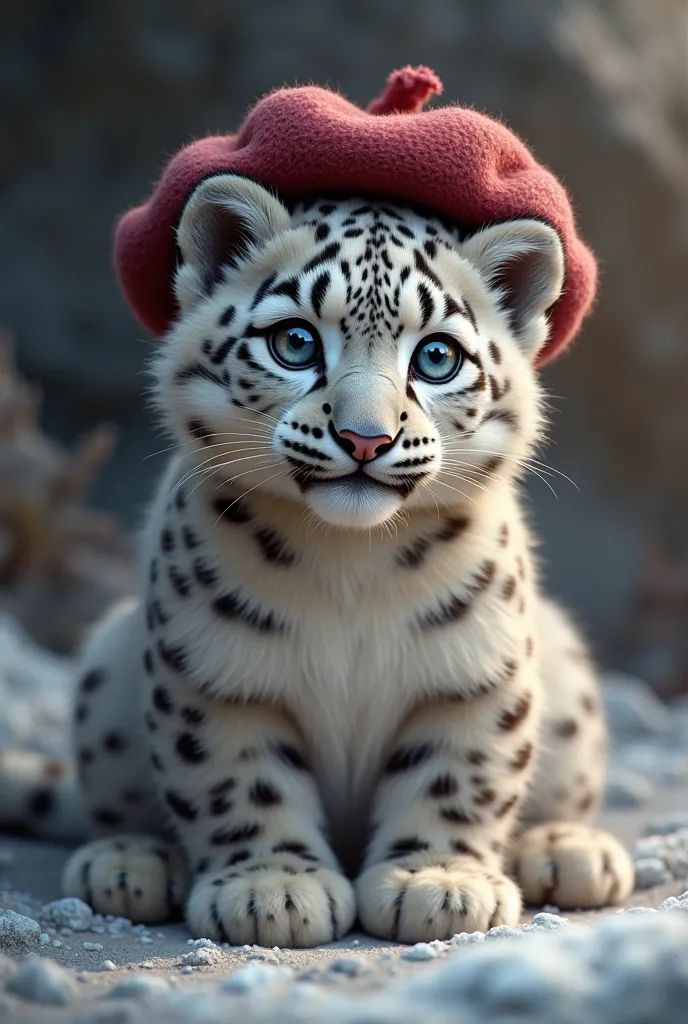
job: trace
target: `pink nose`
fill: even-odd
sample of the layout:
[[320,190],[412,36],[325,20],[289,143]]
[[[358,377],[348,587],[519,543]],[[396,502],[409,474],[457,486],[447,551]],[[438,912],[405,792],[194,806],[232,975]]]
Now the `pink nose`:
[[361,435],[349,430],[340,430],[339,436],[346,439],[352,443],[354,447],[351,453],[354,458],[359,461],[368,461],[373,460],[376,456],[378,448],[383,445],[391,443],[393,439],[387,435],[371,436]]

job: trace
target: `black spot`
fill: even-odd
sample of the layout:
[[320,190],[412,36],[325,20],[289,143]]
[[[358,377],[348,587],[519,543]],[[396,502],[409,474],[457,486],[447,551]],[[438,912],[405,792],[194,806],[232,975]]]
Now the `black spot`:
[[458,784],[454,776],[448,773],[439,776],[432,782],[428,788],[428,795],[432,797],[439,798],[448,797],[454,795],[458,790]]
[[196,736],[187,732],[179,735],[175,744],[176,750],[181,759],[188,763],[197,764],[207,760],[208,754]]
[[255,309],[269,291],[274,283],[276,277],[276,273],[273,273],[261,283],[256,292],[250,307],[251,310]]
[[318,276],[311,289],[310,301],[316,316],[320,317],[324,301],[330,284],[331,278],[331,274],[327,271]]
[[425,743],[414,746],[401,747],[392,754],[385,767],[385,772],[391,774],[406,771],[414,768],[430,759],[435,752],[435,748],[429,743]]
[[197,439],[202,441],[207,445],[212,435],[212,429],[199,419],[194,418],[187,421],[187,429],[191,435]]
[[164,795],[166,804],[175,815],[180,818],[187,821],[193,821],[197,818],[198,814],[197,808],[189,801],[184,797],[174,791],[168,790]]
[[475,819],[460,809],[451,807],[449,808],[442,808],[440,811],[440,816],[445,820],[451,823],[458,824],[476,824]]
[[160,659],[167,667],[177,672],[184,672],[187,666],[187,656],[185,650],[180,646],[169,646],[163,641],[158,641],[157,648]]
[[218,385],[224,389],[225,384],[219,376],[203,364],[197,363],[186,367],[177,371],[174,376],[175,383],[180,384],[185,384],[190,381],[200,379]]
[[188,706],[181,709],[181,713],[182,717],[188,724],[193,725],[201,724],[205,718],[205,714],[200,709]]
[[83,703],[79,703],[76,707],[75,712],[75,721],[80,724],[84,722],[88,718],[89,710],[87,705]]
[[333,259],[339,254],[341,247],[340,243],[336,242],[331,242],[310,260],[303,268],[303,273],[306,273],[324,263]]
[[98,824],[109,827],[115,827],[123,824],[124,820],[124,816],[119,812],[108,809],[97,809],[92,814],[93,820]]
[[282,797],[278,790],[268,781],[257,779],[249,792],[249,799],[255,806],[264,807],[276,806],[282,802]]
[[233,499],[229,497],[218,497],[212,502],[212,506],[217,515],[225,522],[237,524],[242,524],[248,522],[253,517],[249,507],[242,499]]
[[421,329],[424,329],[434,314],[435,308],[434,301],[427,286],[421,282],[417,287],[418,297],[421,309]]
[[41,787],[32,792],[27,802],[27,811],[30,816],[34,818],[46,818],[54,811],[56,803],[56,794],[54,790],[48,787]]
[[293,565],[296,559],[295,554],[288,549],[285,541],[281,538],[273,531],[267,528],[261,528],[255,532],[254,537],[265,560],[273,564],[285,567]]
[[287,743],[282,743],[277,745],[273,748],[276,756],[286,764],[295,769],[306,771],[308,770],[308,765],[305,759],[296,747]]
[[153,674],[154,668],[154,659],[151,651],[148,649],[144,652],[143,659],[143,664],[145,672],[149,675]]
[[280,632],[285,628],[277,620],[272,612],[262,614],[257,607],[252,606],[244,599],[235,593],[222,594],[212,602],[212,607],[215,613],[221,617],[226,619],[240,622],[263,633]]
[[226,867],[230,867],[240,863],[244,862],[252,857],[251,851],[245,850],[240,850],[232,854],[226,861]]
[[283,294],[292,299],[296,305],[298,304],[300,299],[300,293],[299,282],[296,277],[292,277],[275,286],[272,290],[272,295],[278,295]]
[[191,583],[188,577],[181,573],[177,567],[171,566],[168,573],[170,582],[177,595],[181,597],[187,597],[191,592]]
[[230,845],[239,842],[252,839],[256,837],[262,833],[262,827],[256,823],[245,824],[232,830],[216,830],[211,836],[210,841],[212,845]]
[[167,690],[163,686],[157,685],[153,691],[153,706],[159,711],[165,714],[170,714],[174,709],[174,704]]
[[228,812],[233,808],[233,803],[224,794],[212,798],[210,802],[209,809],[210,814],[214,816],[219,816]]
[[85,767],[94,762],[94,753],[88,748],[80,748],[77,753],[77,759],[80,766]]
[[316,229],[315,236],[316,241],[319,242],[324,241],[328,236],[330,232],[330,228],[328,224],[322,222],[318,224]]
[[186,548],[192,550],[200,546],[202,542],[196,533],[188,526],[184,526],[182,532],[183,541]]
[[175,541],[173,532],[167,527],[162,531],[161,538],[161,548],[165,553],[169,553],[175,549]]
[[430,844],[415,837],[406,837],[394,841],[389,848],[388,852],[385,859],[392,859],[407,856],[416,853],[426,851],[430,849]]
[[128,744],[127,739],[121,734],[114,731],[105,734],[103,738],[103,746],[109,753],[116,754],[122,753],[127,748]]
[[227,327],[233,320],[235,313],[235,307],[231,304],[222,312],[218,319],[218,326],[223,327]]
[[104,669],[94,668],[86,673],[81,680],[80,687],[83,693],[92,693],[101,687],[107,681],[107,674]]
[[284,840],[279,843],[272,848],[272,853],[279,853],[283,852],[290,853],[308,861],[315,862],[319,860],[309,849],[304,843],[298,841]]
[[215,784],[210,788],[209,792],[211,796],[216,796],[230,792],[236,787],[236,780],[232,778],[227,778]]
[[203,587],[210,587],[217,583],[219,577],[217,571],[208,565],[201,559],[196,559],[193,564],[193,571],[196,579]]

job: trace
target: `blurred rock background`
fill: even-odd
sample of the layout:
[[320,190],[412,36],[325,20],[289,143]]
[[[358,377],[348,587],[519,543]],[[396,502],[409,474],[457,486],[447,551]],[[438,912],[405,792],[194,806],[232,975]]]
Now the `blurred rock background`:
[[118,424],[119,445],[92,488],[92,500],[133,526],[162,464],[143,457],[158,447],[144,409],[146,339],[118,293],[110,262],[112,227],[119,213],[145,196],[168,155],[195,136],[233,129],[252,100],[277,84],[310,81],[336,86],[362,105],[379,92],[387,72],[405,63],[428,63],[444,79],[444,101],[458,100],[505,119],[571,188],[583,232],[601,258],[601,298],[573,352],[545,373],[553,414],[548,462],[577,481],[580,493],[564,481],[555,485],[558,501],[537,479],[528,487],[548,584],[574,608],[607,664],[640,673],[666,695],[688,690],[688,338],[688,9],[685,0],[428,0],[417,6],[394,0],[94,0],[7,0],[0,8],[0,235],[3,241],[0,320],[15,336],[21,370],[44,387],[46,431],[69,444],[104,420]]

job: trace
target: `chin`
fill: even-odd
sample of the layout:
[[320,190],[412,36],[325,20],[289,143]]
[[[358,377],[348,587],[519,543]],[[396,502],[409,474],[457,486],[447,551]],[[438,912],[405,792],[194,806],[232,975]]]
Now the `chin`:
[[352,529],[365,529],[381,525],[394,516],[401,506],[401,499],[395,492],[371,480],[358,477],[344,479],[314,486],[309,490],[306,501],[309,507],[322,521],[335,526]]

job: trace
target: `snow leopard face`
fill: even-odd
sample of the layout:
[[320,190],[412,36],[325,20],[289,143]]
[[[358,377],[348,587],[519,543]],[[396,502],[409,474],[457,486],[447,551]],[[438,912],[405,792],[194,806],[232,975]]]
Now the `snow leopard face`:
[[563,251],[554,229],[528,219],[489,227],[463,239],[455,226],[392,201],[324,198],[285,204],[254,182],[226,174],[204,181],[189,198],[177,232],[182,261],[175,282],[180,315],[154,362],[156,405],[199,479],[215,486],[229,484],[238,497],[254,489],[300,503],[323,522],[348,529],[380,525],[409,510],[476,500],[516,472],[541,432],[540,393],[532,362],[547,337],[547,311],[560,293],[563,277]]

